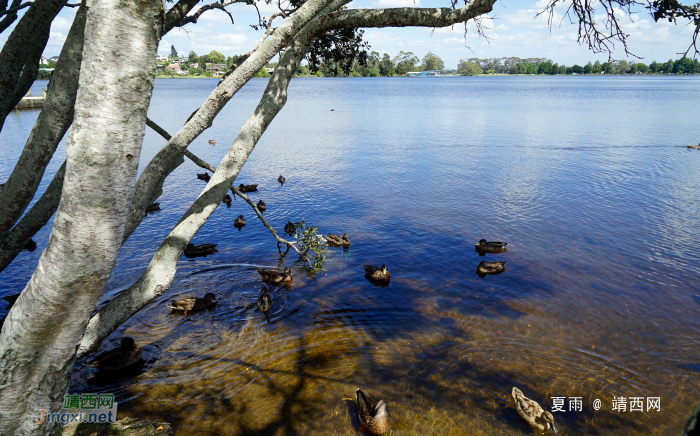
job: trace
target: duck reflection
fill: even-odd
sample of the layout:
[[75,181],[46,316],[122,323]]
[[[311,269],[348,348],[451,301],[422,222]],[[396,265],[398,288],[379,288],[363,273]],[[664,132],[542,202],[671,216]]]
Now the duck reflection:
[[509,261],[493,261],[489,262],[485,261],[481,261],[477,267],[476,273],[483,279],[487,275],[497,275],[503,273],[505,270],[505,264]]

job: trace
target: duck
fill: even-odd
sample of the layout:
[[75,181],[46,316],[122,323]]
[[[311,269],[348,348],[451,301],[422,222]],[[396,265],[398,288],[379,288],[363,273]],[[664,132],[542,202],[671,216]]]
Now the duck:
[[150,212],[154,212],[160,210],[160,203],[158,202],[154,202],[154,203],[146,207],[145,211],[146,213]]
[[275,271],[277,270],[261,269],[256,270],[260,275],[264,281],[268,282],[274,285],[281,285],[285,283],[292,283],[292,274],[290,268],[286,267],[283,272]]
[[222,200],[223,204],[224,203],[229,207],[231,206],[232,198],[227,194],[226,193]]
[[185,256],[190,257],[205,256],[219,251],[214,248],[219,244],[208,243],[204,244],[196,245],[189,243],[184,251]]
[[497,242],[493,241],[489,242],[485,239],[481,239],[477,245],[476,243],[476,249],[479,251],[486,252],[497,253],[501,252],[505,250],[508,243],[502,242]]
[[139,361],[142,355],[142,349],[137,345],[135,343],[133,339],[129,337],[124,337],[121,341],[121,346],[117,348],[108,351],[98,356],[85,365],[103,370],[112,371],[121,369],[129,366]]
[[384,283],[388,283],[390,280],[390,275],[386,268],[386,264],[382,264],[380,268],[370,265],[364,265],[365,273],[365,278],[373,282]]
[[246,220],[243,215],[239,215],[234,221],[234,227],[238,228],[239,230],[246,225]]
[[281,174],[278,178],[278,182],[282,184],[284,184],[286,180]]
[[351,242],[348,238],[346,232],[342,237],[337,235],[331,234],[327,234],[326,237],[327,240],[329,245],[334,246],[341,246],[345,247],[350,246]]
[[505,265],[508,261],[493,261],[491,262],[481,261],[477,268],[477,273],[482,279],[485,275],[490,274],[492,275],[501,273],[501,272],[505,271]]
[[284,231],[290,235],[293,235],[295,231],[295,227],[293,223],[290,221],[288,221],[284,228]]
[[273,308],[273,302],[272,298],[269,293],[267,288],[263,287],[261,294],[258,299],[257,304],[258,310],[264,314],[269,323],[269,319],[268,312]]
[[173,300],[165,306],[175,311],[182,311],[186,317],[187,315],[187,311],[197,311],[212,307],[219,303],[218,301],[213,293],[207,293],[203,298],[199,297],[188,297],[176,300]]
[[207,141],[209,142],[208,143],[212,145],[215,145],[216,143],[216,141],[212,139]]
[[383,400],[376,401],[368,392],[358,387],[355,392],[357,408],[359,417],[360,424],[369,434],[378,436],[387,433],[391,427],[391,419],[387,409],[387,403]]
[[263,200],[259,200],[258,204],[257,202],[257,207],[260,212],[262,212],[266,211],[266,205]]
[[1,297],[4,300],[8,303],[6,310],[10,310],[13,306],[21,294],[17,292],[17,294],[8,295]]
[[206,172],[202,174],[197,173],[197,179],[203,180],[208,182],[210,179],[210,175]]
[[25,245],[24,249],[28,251],[33,252],[37,247],[37,245],[35,241],[32,240],[34,239],[30,239]]
[[513,387],[512,391],[512,395],[517,412],[529,425],[536,429],[543,431],[551,429],[555,432],[557,432],[553,420],[553,416],[549,411],[544,411],[538,403],[524,396],[524,394],[517,387]]
[[258,191],[257,190],[257,184],[253,184],[249,185],[240,184],[238,187],[238,190],[243,193],[252,192]]

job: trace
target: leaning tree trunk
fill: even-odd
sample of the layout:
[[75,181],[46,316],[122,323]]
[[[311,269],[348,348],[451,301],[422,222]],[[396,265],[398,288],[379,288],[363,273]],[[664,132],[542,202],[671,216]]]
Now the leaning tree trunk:
[[99,0],[94,2],[89,12],[85,32],[85,44],[73,125],[68,139],[66,171],[61,199],[48,245],[31,279],[8,315],[0,334],[0,432],[6,436],[52,434],[57,430],[57,424],[36,424],[37,411],[44,409],[59,410],[68,388],[76,351],[87,322],[102,294],[121,245],[129,205],[132,197],[155,73],[155,56],[162,26],[164,6],[162,0]]

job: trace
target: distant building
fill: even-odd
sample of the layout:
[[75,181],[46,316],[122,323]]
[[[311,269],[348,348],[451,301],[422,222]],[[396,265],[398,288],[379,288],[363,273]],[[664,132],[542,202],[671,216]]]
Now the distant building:
[[187,66],[190,68],[195,69],[199,68],[199,63],[192,63]]
[[168,58],[169,57],[158,54],[156,56],[156,61],[161,62],[167,62],[168,60]]
[[54,56],[48,59],[51,61],[56,62],[60,59],[59,58],[58,56]]
[[189,56],[181,56],[180,59],[181,63],[184,62],[185,62],[185,63],[189,61]]
[[269,74],[273,74],[274,70],[273,68],[265,68],[266,72]]
[[225,64],[208,64],[206,70],[206,71],[211,73],[213,77],[218,77],[223,75],[223,74],[227,68]]
[[42,56],[40,62],[40,64],[48,65],[50,61],[49,60],[48,58]]
[[434,70],[436,71],[430,71],[412,72],[408,72],[407,75],[410,76],[440,76],[440,71]]

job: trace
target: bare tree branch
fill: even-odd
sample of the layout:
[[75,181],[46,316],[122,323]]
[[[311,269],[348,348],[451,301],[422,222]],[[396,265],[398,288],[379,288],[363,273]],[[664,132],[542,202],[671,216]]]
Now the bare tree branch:
[[36,77],[41,56],[48,40],[51,24],[59,11],[65,4],[67,0],[40,0],[32,3],[12,31],[0,52],[0,131],[8,114],[24,96]]
[[14,3],[13,1],[13,6],[3,11],[0,11],[0,16],[13,13],[18,11],[31,5],[34,2],[27,2],[14,7]]
[[[578,44],[587,44],[590,50],[594,53],[606,52],[611,60],[615,41],[619,41],[623,46],[626,55],[639,58],[628,50],[627,39],[628,35],[623,31],[620,19],[615,12],[616,8],[621,9],[631,20],[633,6],[643,4],[636,0],[601,0],[597,1],[585,0],[571,0],[561,20],[568,18],[573,25],[575,19],[578,23]],[[555,15],[555,8],[568,0],[550,0],[543,10],[538,13],[536,17],[546,13],[548,17],[548,22],[551,30]],[[596,20],[595,7],[602,7],[604,11],[602,15],[602,30]]]

